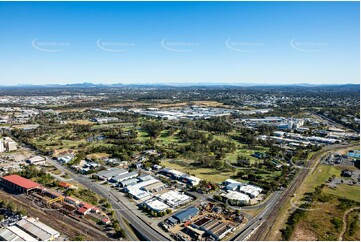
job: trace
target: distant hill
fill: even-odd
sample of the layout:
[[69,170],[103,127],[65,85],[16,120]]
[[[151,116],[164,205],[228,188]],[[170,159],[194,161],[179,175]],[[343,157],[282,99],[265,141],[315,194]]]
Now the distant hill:
[[234,87],[255,88],[319,88],[334,88],[354,90],[360,90],[360,84],[342,84],[338,85],[334,84],[311,84],[307,83],[291,84],[272,84],[238,83],[185,83],[163,84],[162,83],[156,84],[124,84],[120,83],[110,84],[99,84],[87,82],[82,83],[62,84],[55,84],[33,85],[29,84],[9,85],[0,85],[0,88],[42,88],[46,87],[59,88],[103,88],[112,87],[145,88],[164,88],[187,87],[195,87],[202,88],[213,87],[213,88],[217,87],[230,88]]

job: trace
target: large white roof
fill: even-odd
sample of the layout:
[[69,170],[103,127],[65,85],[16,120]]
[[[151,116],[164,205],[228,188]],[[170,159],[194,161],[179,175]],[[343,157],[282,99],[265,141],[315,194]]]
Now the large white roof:
[[246,201],[248,202],[250,199],[251,198],[247,195],[239,192],[233,191],[231,191],[225,194],[225,196],[226,198],[231,200]]

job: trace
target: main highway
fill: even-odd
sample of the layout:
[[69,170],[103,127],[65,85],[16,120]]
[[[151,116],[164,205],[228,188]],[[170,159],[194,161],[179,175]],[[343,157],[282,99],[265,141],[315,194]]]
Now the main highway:
[[[138,240],[159,241],[167,241],[170,240],[159,231],[155,228],[148,224],[141,218],[137,215],[122,202],[118,199],[116,195],[111,191],[109,187],[103,186],[99,183],[93,182],[88,178],[74,172],[67,167],[60,164],[56,160],[49,159],[52,164],[58,169],[63,172],[68,174],[75,181],[91,190],[97,194],[107,199],[111,204],[114,210],[121,227],[125,230],[127,238],[125,239],[134,241]],[[134,233],[130,227],[123,221],[123,217],[141,236],[138,238]]]

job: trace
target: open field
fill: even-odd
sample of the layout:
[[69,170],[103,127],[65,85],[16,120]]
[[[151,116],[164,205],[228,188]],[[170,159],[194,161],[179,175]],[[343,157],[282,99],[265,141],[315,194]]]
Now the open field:
[[90,124],[94,123],[89,120],[72,120],[67,122],[70,124],[79,124],[84,125]]
[[[310,210],[306,211],[296,226],[292,236],[290,240],[337,240],[341,233],[343,225],[344,214],[347,212],[350,207],[345,209],[340,209],[340,201],[338,200],[339,196],[331,196],[326,203],[318,202],[313,202],[310,208]],[[357,211],[350,211],[349,217],[358,213]],[[357,237],[356,240],[359,240],[359,235],[357,235],[354,231],[351,235]]]
[[166,168],[167,167],[181,171],[186,173],[187,172],[200,178],[203,179],[217,183],[222,182],[227,179],[235,175],[233,172],[222,172],[215,169],[209,168],[194,168],[190,166],[183,166],[169,162],[170,161],[162,161],[162,166],[163,164]]
[[[300,187],[296,190],[296,194],[297,194],[296,198],[292,198],[296,204],[302,198],[304,193],[313,191],[315,187],[325,183],[326,180],[333,175],[340,176],[340,170],[335,168],[334,166],[328,166],[320,164],[317,166],[315,166],[314,170],[308,175]],[[286,221],[290,213],[294,210],[290,202],[291,197],[288,202],[280,211],[279,216],[276,222],[273,226],[273,231],[267,235],[267,240],[281,240],[281,235],[280,230],[285,227]],[[334,152],[343,152],[346,150],[350,150],[355,149],[359,147],[359,145],[355,146],[351,146],[346,148],[339,148],[331,151]],[[328,151],[322,151],[315,154],[316,161],[321,159]],[[330,192],[330,190],[325,189],[325,192]],[[353,195],[348,197],[350,200]]]
[[339,184],[336,189],[332,188],[326,188],[324,189],[325,193],[332,194],[339,197],[344,197],[348,199],[360,202],[360,186],[344,184]]

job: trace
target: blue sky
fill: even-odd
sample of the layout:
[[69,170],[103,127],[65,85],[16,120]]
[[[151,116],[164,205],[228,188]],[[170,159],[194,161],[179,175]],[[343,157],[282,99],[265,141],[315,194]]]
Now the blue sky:
[[334,84],[343,83],[359,83],[360,67],[359,2],[154,2],[15,2],[0,2],[0,85],[91,82],[96,83],[264,83],[271,84],[306,83]]

